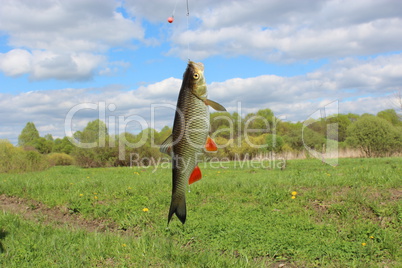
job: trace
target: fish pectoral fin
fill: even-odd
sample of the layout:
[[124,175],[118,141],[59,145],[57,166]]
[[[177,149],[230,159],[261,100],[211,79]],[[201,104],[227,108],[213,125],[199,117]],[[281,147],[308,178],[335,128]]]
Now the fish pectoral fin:
[[202,177],[201,171],[199,167],[198,168],[198,164],[194,169],[192,173],[189,178],[189,185],[190,185],[195,182],[201,179]]
[[216,152],[217,150],[218,149],[216,144],[214,140],[209,136],[208,135],[205,146],[205,150],[209,152]]
[[171,156],[172,156],[172,150],[173,138],[171,134],[160,146],[160,152],[167,154]]
[[220,104],[214,101],[207,99],[205,100],[205,104],[210,106],[214,109],[218,111],[226,111],[226,109]]

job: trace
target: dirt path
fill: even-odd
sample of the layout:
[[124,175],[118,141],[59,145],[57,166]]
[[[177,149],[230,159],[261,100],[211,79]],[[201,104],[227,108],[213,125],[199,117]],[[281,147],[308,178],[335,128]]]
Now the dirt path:
[[124,233],[124,231],[118,229],[118,226],[112,222],[104,220],[90,220],[84,219],[79,215],[70,213],[68,209],[64,207],[60,207],[50,208],[39,202],[16,197],[11,197],[4,195],[0,195],[0,211],[4,211],[13,214],[17,214],[23,217],[24,219],[34,221],[43,224],[50,225],[61,228],[62,227],[66,227],[72,229],[81,229],[92,232],[113,232]]

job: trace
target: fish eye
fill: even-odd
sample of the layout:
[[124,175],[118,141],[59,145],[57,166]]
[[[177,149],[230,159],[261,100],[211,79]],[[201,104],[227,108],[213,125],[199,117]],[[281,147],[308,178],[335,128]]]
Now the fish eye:
[[194,73],[193,76],[193,78],[197,80],[198,78],[199,80],[199,74],[198,73]]

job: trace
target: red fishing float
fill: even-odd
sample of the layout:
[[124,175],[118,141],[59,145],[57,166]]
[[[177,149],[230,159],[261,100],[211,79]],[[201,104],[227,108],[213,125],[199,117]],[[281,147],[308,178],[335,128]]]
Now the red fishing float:
[[174,18],[172,17],[170,17],[166,20],[170,23],[172,23],[174,20]]

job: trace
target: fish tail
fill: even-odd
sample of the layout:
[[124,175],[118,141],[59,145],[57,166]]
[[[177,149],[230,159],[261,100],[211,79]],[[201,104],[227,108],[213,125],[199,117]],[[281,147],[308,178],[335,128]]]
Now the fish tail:
[[178,217],[180,221],[184,224],[186,220],[186,203],[185,198],[179,198],[181,199],[173,198],[172,199],[171,206],[170,206],[168,218],[168,225],[174,213]]

